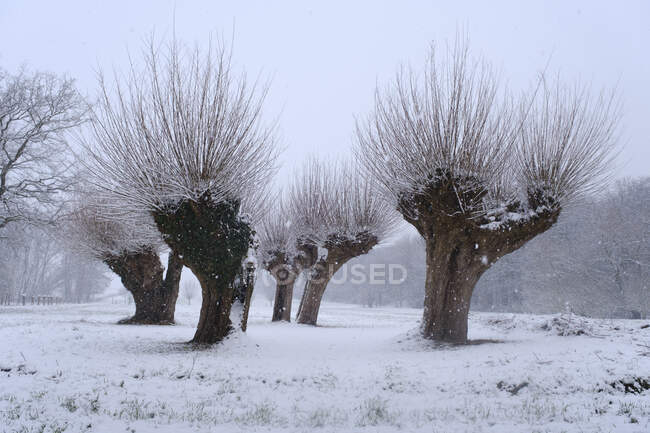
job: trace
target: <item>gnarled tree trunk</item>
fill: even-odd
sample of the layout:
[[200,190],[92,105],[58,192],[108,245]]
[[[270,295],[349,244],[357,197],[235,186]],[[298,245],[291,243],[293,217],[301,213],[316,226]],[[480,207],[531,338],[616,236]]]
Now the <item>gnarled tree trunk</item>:
[[222,340],[232,329],[230,315],[233,299],[234,286],[224,280],[220,282],[219,279],[211,278],[194,272],[202,287],[202,303],[198,325],[192,342],[199,343],[214,343]]
[[183,264],[193,272],[201,285],[202,293],[202,306],[196,333],[191,343],[211,344],[221,341],[232,329],[230,314],[234,296],[234,284],[251,242],[251,227],[239,217],[239,202],[231,201],[214,203],[207,194],[200,201],[186,200],[172,208],[153,212],[154,219],[166,242],[175,253],[182,257]]
[[156,297],[159,301],[160,309],[162,318],[170,323],[174,323],[175,310],[176,304],[178,298],[180,281],[183,267],[182,261],[178,255],[170,251],[169,254],[167,267],[164,280],[163,281]]
[[303,324],[316,325],[320,307],[325,290],[333,274],[332,272],[329,275],[307,281],[305,287],[297,315],[297,322]]
[[329,282],[335,273],[346,263],[353,258],[369,252],[378,242],[377,237],[366,232],[358,233],[354,239],[344,238],[340,238],[333,236],[326,241],[325,246],[328,252],[326,257],[320,258],[310,270],[297,315],[297,322],[303,324],[316,325],[319,311],[323,295]]
[[460,242],[440,235],[440,239],[429,239],[426,243],[426,272],[424,309],[421,327],[422,334],[425,338],[447,342],[464,342],[467,338],[469,308],[473,290],[480,277],[489,267],[487,259],[480,255],[479,250],[475,248],[476,244],[470,241]]
[[405,219],[416,227],[426,241],[426,265],[425,296],[421,332],[424,338],[442,342],[463,343],[467,341],[469,308],[474,288],[481,276],[494,262],[524,245],[527,241],[549,229],[557,220],[560,210],[542,210],[537,214],[526,219],[505,221],[492,227],[470,219],[460,212],[454,212],[450,210],[457,202],[456,192],[448,193],[443,187],[428,193],[438,195],[436,202],[449,205],[443,212],[432,212],[425,200],[413,200],[421,206],[418,210],[419,218],[411,218],[404,211]]
[[297,247],[299,254],[288,256],[286,252],[281,250],[275,250],[271,252],[271,258],[264,263],[264,268],[274,277],[276,284],[276,289],[272,317],[272,321],[283,321],[290,322],[291,315],[294,285],[299,275],[303,269],[311,267],[316,264],[318,249],[313,243],[297,241]]
[[134,315],[130,318],[119,321],[120,324],[174,324],[175,305],[178,295],[180,277],[182,270],[182,264],[179,258],[174,254],[170,252],[167,273],[163,280],[163,269],[157,252],[150,250],[145,250],[141,252],[107,256],[104,261],[120,278],[125,288],[132,294],[136,310]]
[[290,322],[291,318],[291,314],[293,291],[295,281],[291,281],[283,284],[278,282],[276,285],[276,289],[272,317],[272,321],[283,321]]
[[285,255],[280,255],[273,261],[267,264],[267,268],[276,281],[276,289],[272,317],[272,321],[285,321],[290,322],[291,318],[291,313],[293,293],[295,282],[302,268],[305,263],[313,264],[310,258],[303,254],[300,258],[294,258],[293,263],[287,263]]

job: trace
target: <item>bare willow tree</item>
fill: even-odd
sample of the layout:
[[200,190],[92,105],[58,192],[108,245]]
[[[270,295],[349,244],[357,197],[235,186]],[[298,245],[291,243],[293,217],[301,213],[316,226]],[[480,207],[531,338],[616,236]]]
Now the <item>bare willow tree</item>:
[[79,206],[67,215],[66,227],[63,233],[75,249],[102,261],[120,278],[125,288],[132,294],[136,310],[132,317],[118,322],[124,324],[173,324],[176,304],[183,265],[179,256],[173,252],[169,253],[166,272],[163,279],[164,270],[159,255],[163,247],[163,242],[149,214],[145,213],[125,213],[111,214],[105,203],[93,202],[92,198],[83,195]]
[[619,115],[618,104],[613,96],[591,97],[587,89],[547,83],[543,76],[535,91],[518,101],[502,94],[498,78],[485,60],[472,61],[466,42],[459,41],[440,60],[433,49],[422,78],[410,71],[399,72],[393,85],[376,92],[374,111],[367,120],[357,122],[358,143],[355,153],[371,177],[383,188],[388,199],[409,223],[415,227],[426,241],[426,279],[422,334],[425,338],[453,342],[465,342],[467,338],[467,321],[472,292],[481,275],[499,258],[519,248],[532,238],[548,229],[556,222],[561,210],[580,196],[603,186],[612,163]]
[[74,179],[70,169],[72,159],[66,143],[66,132],[82,124],[86,117],[86,104],[75,88],[73,80],[46,73],[33,73],[23,70],[13,76],[0,68],[0,229],[15,221],[36,222],[47,222],[59,212],[61,201],[56,198],[70,189]]
[[261,108],[268,88],[249,83],[244,76],[232,72],[230,51],[219,46],[205,50],[184,48],[175,41],[159,49],[151,42],[143,53],[144,65],[140,70],[134,65],[127,77],[116,78],[114,89],[101,79],[101,99],[94,114],[93,130],[86,142],[90,155],[90,168],[97,186],[118,195],[134,209],[149,211],[168,246],[196,276],[202,287],[202,306],[197,330],[192,342],[214,343],[224,338],[232,329],[230,315],[234,294],[233,284],[252,241],[254,219],[260,194],[274,172],[276,155],[274,129],[261,123]]
[[272,321],[290,321],[293,296],[293,290],[296,280],[303,270],[314,264],[315,254],[307,245],[298,245],[291,215],[287,208],[286,198],[281,193],[277,200],[277,204],[263,219],[259,233],[260,241],[259,249],[261,253],[263,266],[272,276],[276,282],[276,289],[272,317]]
[[297,241],[297,247],[303,255],[305,262],[310,264],[305,287],[297,315],[298,323],[315,325],[324,293],[331,278],[343,265],[353,258],[367,253],[390,233],[396,219],[396,214],[376,192],[368,181],[360,175],[358,170],[350,163],[336,164],[310,159],[294,180],[290,194],[290,204]]

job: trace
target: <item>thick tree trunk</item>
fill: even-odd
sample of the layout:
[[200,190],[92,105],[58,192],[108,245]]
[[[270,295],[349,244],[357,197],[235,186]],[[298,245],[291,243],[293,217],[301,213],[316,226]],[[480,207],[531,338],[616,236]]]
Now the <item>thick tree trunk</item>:
[[202,303],[199,321],[192,343],[212,344],[220,341],[228,335],[232,329],[232,324],[230,318],[230,314],[233,301],[234,290],[232,283],[218,278],[204,276],[195,272],[195,274],[201,283],[202,293]]
[[417,226],[426,243],[426,271],[424,308],[421,331],[424,338],[443,342],[462,343],[467,342],[469,308],[474,288],[484,272],[501,257],[518,249],[535,236],[549,229],[556,222],[560,210],[555,210],[531,219],[506,224],[494,230],[475,226],[470,222],[444,217],[431,220],[427,223]]
[[192,343],[212,344],[221,341],[232,329],[230,314],[234,297],[234,285],[237,275],[241,269],[241,263],[251,245],[252,231],[248,222],[239,217],[239,201],[224,201],[214,202],[208,192],[198,200],[184,200],[175,206],[153,212],[154,219],[166,243],[182,258],[183,264],[193,272],[201,284],[202,292],[202,306],[198,325]]
[[177,255],[170,254],[167,273],[163,281],[163,268],[157,252],[153,250],[145,250],[137,253],[130,253],[119,255],[112,255],[105,257],[104,261],[120,278],[125,288],[132,294],[136,309],[135,313],[132,317],[119,321],[120,324],[174,324],[175,305],[178,295],[178,288],[183,265]]
[[307,281],[305,287],[297,317],[297,322],[303,324],[316,325],[320,307],[325,290],[331,278],[331,275],[329,275]]
[[156,253],[151,252],[124,257],[123,261],[129,261],[130,265],[126,263],[116,271],[122,273],[122,280],[125,286],[132,294],[136,309],[134,316],[119,321],[120,324],[150,324],[165,325],[174,323],[175,306],[178,296],[180,279],[183,265],[177,255],[170,253],[168,260],[168,265],[164,281],[162,277],[162,266]]
[[378,238],[368,232],[364,231],[359,233],[352,239],[346,237],[342,238],[334,235],[329,238],[324,245],[328,252],[326,257],[322,257],[312,266],[306,283],[297,316],[297,323],[316,325],[318,315],[323,295],[328,284],[335,273],[346,263],[353,258],[368,253],[378,242]]
[[283,321],[290,322],[291,318],[291,313],[293,290],[295,281],[294,280],[283,283],[277,283],[273,310],[272,321]]
[[453,239],[442,238],[435,240],[426,240],[426,272],[424,310],[421,328],[422,334],[425,338],[443,342],[462,343],[467,342],[468,320],[469,309],[473,290],[480,277],[488,268],[487,259],[476,253],[478,250],[473,242],[455,243]]
[[318,249],[314,245],[298,242],[298,248],[300,254],[288,257],[285,252],[277,250],[272,252],[274,256],[264,263],[265,268],[274,278],[276,285],[276,289],[272,317],[272,321],[291,321],[291,315],[294,285],[296,280],[303,269],[311,267],[316,264]]
[[172,324],[174,323],[176,302],[178,298],[180,281],[183,268],[183,263],[178,255],[170,251],[165,278],[160,288],[161,310],[160,308],[161,319],[167,321]]

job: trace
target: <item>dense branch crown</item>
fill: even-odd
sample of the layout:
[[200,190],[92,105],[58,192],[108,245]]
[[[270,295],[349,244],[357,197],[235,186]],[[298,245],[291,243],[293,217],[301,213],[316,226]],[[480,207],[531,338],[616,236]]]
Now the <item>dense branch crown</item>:
[[265,267],[273,266],[274,262],[279,260],[283,263],[290,263],[298,253],[296,246],[296,238],[291,219],[285,203],[285,198],[281,193],[276,200],[276,204],[265,216],[262,221],[258,232],[259,240],[259,249],[261,252],[262,261]]
[[233,200],[247,206],[274,173],[275,154],[273,129],[261,124],[261,107],[267,90],[258,91],[258,84],[249,85],[244,75],[237,76],[232,72],[230,54],[221,47],[203,52],[180,47],[174,40],[162,55],[152,42],[144,54],[144,67],[138,71],[134,65],[124,84],[117,80],[113,90],[101,79],[101,97],[96,111],[90,137],[84,140],[91,156],[91,168],[99,187],[114,192],[136,209],[159,210],[179,205],[185,199],[200,202],[207,198],[215,204]]
[[299,241],[327,247],[332,244],[348,241],[357,241],[364,237],[371,237],[377,240],[384,239],[395,226],[396,213],[376,192],[369,181],[361,176],[358,170],[349,163],[341,163],[337,164],[311,159],[305,165],[301,173],[297,175],[290,191],[291,222]]
[[144,251],[158,253],[163,247],[163,242],[150,214],[143,212],[129,212],[111,213],[120,201],[114,198],[110,203],[97,200],[95,196],[87,191],[78,196],[75,208],[67,215],[63,232],[68,242],[72,242],[75,249],[80,249],[83,253],[104,261],[111,258]]
[[549,84],[543,76],[535,91],[517,100],[503,92],[496,75],[486,62],[472,60],[465,42],[457,42],[440,60],[433,49],[421,79],[411,71],[399,72],[392,86],[376,92],[374,113],[365,121],[358,121],[356,155],[369,174],[381,185],[387,198],[414,224],[425,213],[444,214],[494,228],[507,221],[524,220],[546,211],[555,212],[577,197],[602,185],[611,164],[618,120],[618,107],[614,97],[603,95],[591,99],[586,89],[570,89],[559,84]]

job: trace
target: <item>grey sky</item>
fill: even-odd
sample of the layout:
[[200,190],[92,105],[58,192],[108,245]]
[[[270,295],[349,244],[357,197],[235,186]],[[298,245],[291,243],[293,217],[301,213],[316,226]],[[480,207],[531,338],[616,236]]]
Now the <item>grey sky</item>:
[[468,31],[473,49],[487,56],[502,72],[513,88],[524,88],[551,57],[550,72],[561,71],[569,81],[578,78],[597,87],[618,85],[624,105],[624,138],[626,147],[621,157],[621,175],[650,175],[650,1],[525,1],[500,2],[402,1],[299,1],[291,2],[251,1],[137,1],[2,1],[0,5],[0,66],[12,71],[24,63],[33,68],[67,73],[77,78],[81,88],[88,93],[94,92],[96,66],[122,68],[126,60],[126,50],[137,51],[143,38],[154,29],[158,35],[170,34],[175,10],[176,34],[185,42],[206,41],[211,33],[230,36],[234,25],[236,63],[254,74],[261,72],[274,77],[267,112],[271,116],[280,115],[281,138],[287,149],[282,158],[288,168],[308,154],[330,152],[346,155],[350,148],[355,114],[365,114],[371,107],[375,82],[390,79],[400,63],[408,62],[415,67],[422,65],[430,42],[452,40],[458,28]]

